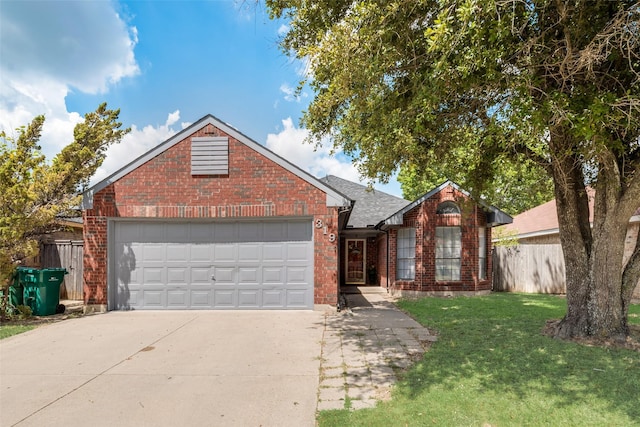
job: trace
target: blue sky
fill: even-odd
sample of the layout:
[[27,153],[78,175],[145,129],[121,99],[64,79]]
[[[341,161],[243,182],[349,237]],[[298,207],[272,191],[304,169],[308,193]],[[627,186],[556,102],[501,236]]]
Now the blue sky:
[[[214,115],[317,177],[331,174],[360,182],[360,177],[348,158],[339,153],[331,157],[329,143],[317,150],[303,142],[307,132],[299,127],[300,116],[314,95],[307,86],[298,97],[293,91],[305,74],[305,64],[287,57],[278,47],[278,39],[286,28],[286,21],[270,21],[263,5],[240,1],[38,1],[0,0],[0,128],[11,135],[16,127],[26,124],[36,115],[44,113],[47,119],[40,144],[49,158],[71,141],[73,128],[86,112],[93,111],[99,103],[106,101],[110,107],[121,109],[121,122],[133,130],[122,142],[108,151],[107,158],[94,179],[98,181],[208,113]],[[399,185],[394,181],[388,185],[375,187],[392,194],[401,195]]]

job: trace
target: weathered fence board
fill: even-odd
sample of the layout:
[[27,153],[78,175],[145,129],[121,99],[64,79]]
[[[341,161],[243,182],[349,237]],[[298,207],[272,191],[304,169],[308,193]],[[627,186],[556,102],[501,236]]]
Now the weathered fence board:
[[[493,289],[497,291],[536,293],[566,294],[565,266],[561,244],[523,244],[511,247],[495,246],[493,252]],[[640,280],[633,294],[633,299],[640,299]]]
[[565,279],[565,268],[562,250],[560,244],[538,244],[536,245],[520,245],[508,247],[500,246],[495,247],[493,252],[494,284],[494,289],[499,291],[561,294],[566,292]]
[[41,257],[40,264],[42,268],[66,268],[69,274],[65,275],[64,283],[60,287],[60,299],[79,300],[83,299],[83,240],[55,240],[55,241],[43,243],[40,253]]

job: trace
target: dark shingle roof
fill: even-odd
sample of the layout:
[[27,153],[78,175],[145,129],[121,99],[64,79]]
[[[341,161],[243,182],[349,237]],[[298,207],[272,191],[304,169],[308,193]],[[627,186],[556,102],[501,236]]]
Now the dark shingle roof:
[[344,195],[355,201],[355,203],[347,225],[355,228],[365,228],[368,226],[374,226],[391,215],[398,211],[412,202],[374,189],[370,189],[366,186],[343,179],[332,175],[328,175],[320,180]]

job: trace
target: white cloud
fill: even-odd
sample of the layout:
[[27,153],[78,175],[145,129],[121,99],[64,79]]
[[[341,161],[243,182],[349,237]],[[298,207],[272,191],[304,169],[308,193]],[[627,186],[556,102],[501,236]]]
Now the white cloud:
[[[102,165],[96,172],[91,181],[91,185],[99,182],[128,164],[132,161],[171,137],[178,132],[171,127],[179,121],[180,115],[179,109],[174,112],[169,114],[166,121],[163,125],[156,127],[148,125],[140,129],[133,125],[129,134],[127,134],[119,144],[113,145],[107,150],[106,157]],[[180,124],[184,127],[185,123]]]
[[112,2],[3,1],[0,17],[0,52],[2,59],[0,63],[0,129],[12,133],[16,127],[28,124],[36,115],[45,114],[46,118],[41,141],[44,152],[49,158],[73,139],[73,127],[83,118],[76,112],[67,112],[65,97],[73,89],[90,94],[103,93],[111,85],[140,72],[134,56],[134,48],[137,42],[137,30],[133,27],[128,27],[115,10]]
[[296,90],[286,83],[282,83],[280,87],[280,91],[284,94],[284,99],[289,102],[293,102],[294,101],[300,103],[302,99],[307,98],[308,94],[304,92],[299,94]]
[[278,36],[279,35],[282,36],[286,34],[289,30],[289,27],[285,24],[281,24],[277,31]]
[[[304,142],[309,134],[308,130],[301,128],[297,128],[290,117],[282,121],[283,129],[278,133],[267,134],[266,147],[316,177],[321,178],[327,175],[332,175],[355,182],[363,182],[356,168],[348,157],[339,152],[331,155],[331,145],[329,141],[324,141],[321,147],[314,150],[314,145]],[[374,184],[375,189],[401,197],[401,189],[394,175],[388,184]]]

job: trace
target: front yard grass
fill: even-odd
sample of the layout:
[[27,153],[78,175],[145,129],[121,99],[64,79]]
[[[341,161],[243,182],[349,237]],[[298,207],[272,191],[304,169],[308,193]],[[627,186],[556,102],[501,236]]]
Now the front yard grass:
[[0,327],[0,339],[2,339],[15,335],[22,333],[35,328],[35,326],[31,325],[20,325],[2,324]]
[[[428,328],[436,331],[439,337],[421,361],[405,372],[394,391],[392,400],[378,403],[376,408],[356,411],[342,410],[320,412],[318,419],[320,426],[601,426],[640,426],[640,352],[626,349],[594,346],[556,340],[542,335],[546,320],[560,318],[565,314],[566,300],[555,296],[501,293],[484,297],[434,298],[400,302],[399,306]],[[640,328],[640,306],[635,304],[630,310],[629,320],[636,334]]]

